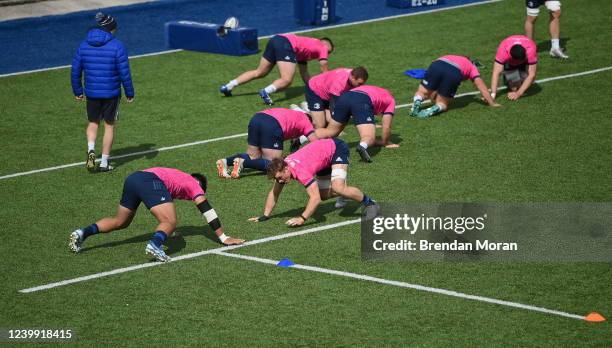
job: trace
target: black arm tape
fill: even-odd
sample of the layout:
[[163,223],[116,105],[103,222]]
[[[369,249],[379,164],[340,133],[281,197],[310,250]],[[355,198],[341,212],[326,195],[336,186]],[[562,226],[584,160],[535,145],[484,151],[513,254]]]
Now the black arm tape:
[[197,205],[197,207],[202,214],[203,214],[212,209],[211,205],[210,204],[207,199],[205,201]]
[[217,218],[209,222],[208,223],[212,230],[215,231],[220,228],[221,228],[221,224],[219,219]]
[[198,208],[204,217],[207,221],[212,230],[215,231],[221,227],[221,225],[220,221],[216,215],[216,213],[208,201],[209,200],[205,200],[205,201],[197,205]]

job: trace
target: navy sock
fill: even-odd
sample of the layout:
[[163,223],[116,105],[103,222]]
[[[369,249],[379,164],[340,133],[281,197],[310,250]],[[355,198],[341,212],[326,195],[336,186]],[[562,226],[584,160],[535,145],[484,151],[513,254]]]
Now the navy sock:
[[241,157],[241,154],[237,153],[238,154],[235,154],[226,158],[226,162],[228,166],[230,166],[232,165],[235,158],[240,157]]
[[99,233],[99,229],[97,225],[97,224],[94,223],[82,229],[83,233],[83,240],[87,238],[92,235],[98,234]]
[[266,159],[262,158],[257,159],[253,159],[247,158],[249,159],[245,159],[244,166],[246,168],[250,168],[255,169],[261,171],[267,171],[268,166],[270,163],[270,161]]
[[161,247],[164,242],[166,241],[167,237],[167,236],[164,232],[160,231],[156,231],[153,236],[152,235],[151,241],[155,246],[160,247]]
[[367,206],[373,204],[374,202],[371,198],[364,194],[364,197],[361,202],[364,206]]

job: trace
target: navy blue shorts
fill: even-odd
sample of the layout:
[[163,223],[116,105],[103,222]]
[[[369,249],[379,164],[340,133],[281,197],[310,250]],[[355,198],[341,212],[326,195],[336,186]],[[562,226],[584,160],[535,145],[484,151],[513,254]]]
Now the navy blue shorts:
[[256,113],[251,119],[248,126],[248,144],[254,146],[262,148],[279,150],[283,150],[283,131],[277,120],[273,117],[264,113]]
[[543,5],[547,1],[545,0],[526,0],[526,7],[531,8],[533,9],[538,8]]
[[86,98],[86,103],[87,115],[89,122],[99,122],[102,120],[109,124],[114,124],[118,118],[119,114],[119,109],[120,97],[116,97],[114,98],[104,99],[90,98]]
[[305,89],[305,95],[309,110],[312,111],[323,111],[329,108],[330,104],[328,100],[324,100],[319,96],[311,90],[308,84],[306,84]]
[[335,103],[331,118],[342,124],[347,124],[352,114],[355,125],[366,124],[375,124],[375,120],[374,109],[370,97],[364,93],[353,91],[348,91],[340,96]]
[[274,64],[278,61],[284,61],[293,63],[297,63],[296,55],[290,42],[287,38],[282,36],[276,35],[269,40],[267,44],[264,52],[263,57],[271,63]]
[[435,60],[428,68],[424,78],[421,82],[421,85],[430,91],[436,91],[440,95],[447,98],[454,98],[457,90],[463,79],[461,72],[458,68],[446,62],[439,60]]
[[333,138],[336,148],[331,162],[330,167],[324,169],[320,171],[315,175],[320,176],[327,176],[331,175],[331,165],[340,164],[349,164],[349,157],[350,153],[348,145],[343,141],[337,138]]
[[120,205],[131,210],[136,210],[142,201],[145,205],[149,209],[157,205],[173,201],[172,196],[163,182],[154,174],[149,172],[138,171],[129,175],[125,180]]

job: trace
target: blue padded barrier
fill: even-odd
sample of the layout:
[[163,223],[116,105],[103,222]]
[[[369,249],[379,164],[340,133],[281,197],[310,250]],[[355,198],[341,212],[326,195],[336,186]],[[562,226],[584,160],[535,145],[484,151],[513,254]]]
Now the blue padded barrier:
[[336,0],[294,0],[294,17],[299,24],[310,25],[323,25],[330,24],[336,21]]
[[221,35],[217,32],[222,25],[211,23],[204,23],[189,21],[174,21],[165,23],[166,35],[166,43],[168,48],[175,49],[181,49],[237,56],[254,54],[258,52],[258,36],[257,29],[252,28],[240,27],[236,29],[228,29],[225,35]]

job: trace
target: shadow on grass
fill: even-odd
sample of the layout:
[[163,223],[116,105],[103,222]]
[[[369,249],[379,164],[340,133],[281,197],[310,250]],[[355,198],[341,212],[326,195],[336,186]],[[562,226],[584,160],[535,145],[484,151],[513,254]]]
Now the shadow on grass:
[[[164,244],[166,247],[166,255],[172,255],[184,249],[186,245],[185,236],[200,235],[222,246],[216,235],[208,226],[203,225],[201,226],[181,226],[177,228],[173,235],[168,238]],[[89,247],[84,247],[81,251],[81,253],[101,248],[110,248],[128,244],[142,244],[143,252],[146,245],[154,233],[150,232],[119,241],[114,241],[100,244]],[[92,238],[104,238],[104,233]],[[121,233],[121,231],[115,231],[114,233]]]
[[[551,44],[550,40],[546,40],[538,43],[537,44],[537,52],[539,53],[544,52],[548,52],[551,48]],[[567,47],[567,43],[572,39],[570,38],[560,38],[560,46],[561,48],[565,48]]]
[[[527,90],[520,99],[538,94],[542,91],[542,87],[538,84],[537,83],[533,83]],[[499,90],[496,100],[507,100],[508,89],[503,89],[505,90]],[[488,105],[487,103],[483,101],[478,97],[477,103],[478,102],[484,105]],[[504,98],[500,98],[502,95]]]
[[[300,96],[304,95],[304,86],[296,86],[294,87],[290,87],[286,89],[275,94],[272,94],[271,97],[275,103],[280,102]],[[259,97],[259,91],[240,93],[232,92],[232,97],[238,97],[255,96]],[[280,93],[284,93],[284,96],[282,98]],[[232,98],[230,97],[223,97],[226,98]],[[266,105],[263,103],[262,101],[262,105]]]
[[[370,146],[372,147],[368,147],[368,152],[374,161],[374,157],[384,148],[381,146]],[[397,144],[401,144],[403,142],[403,138],[400,135],[396,134],[392,134],[390,137],[390,141],[393,143]],[[356,150],[352,152],[352,157],[353,159],[358,161],[363,162],[360,157]],[[348,143],[349,146],[352,150],[352,148],[356,148],[359,142],[359,140],[355,141],[353,141]],[[387,149],[390,150],[395,150],[393,149]],[[349,170],[350,172],[350,168],[349,166]]]
[[281,97],[274,98],[272,99],[276,102],[280,102],[300,96],[304,96],[304,86],[293,86],[295,87],[290,87],[284,90],[284,97],[280,98]]
[[132,161],[143,158],[150,159],[156,157],[159,152],[153,147],[157,144],[150,143],[140,144],[141,145],[127,147],[116,150],[113,151],[111,160],[115,166],[119,166]]
[[[325,215],[337,210],[341,209],[339,215],[343,217],[349,217],[354,218],[362,216],[357,210],[359,209],[360,205],[359,203],[351,201],[343,208],[335,208],[334,206],[336,198],[331,198],[320,205],[314,215],[303,225],[298,227],[303,227],[324,222],[327,220]],[[280,218],[288,220],[289,218],[298,217],[303,213],[305,207],[301,207],[293,209],[284,212],[272,215],[271,218]]]

